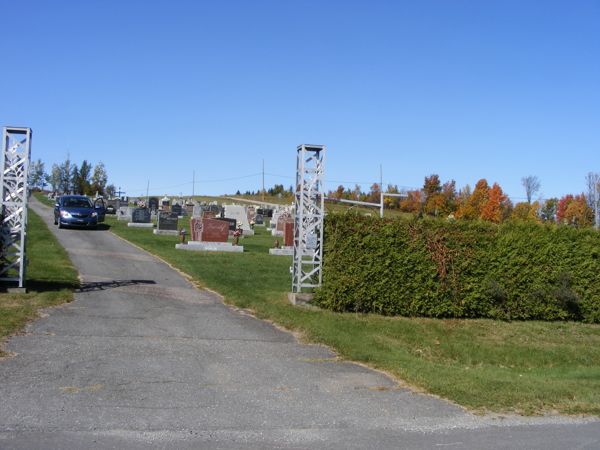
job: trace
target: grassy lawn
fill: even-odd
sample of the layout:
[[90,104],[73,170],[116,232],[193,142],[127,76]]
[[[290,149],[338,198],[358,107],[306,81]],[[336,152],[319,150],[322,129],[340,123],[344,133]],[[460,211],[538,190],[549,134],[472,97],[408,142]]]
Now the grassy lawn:
[[[65,251],[48,229],[43,221],[36,214],[29,210],[27,245],[27,257],[29,261],[27,269],[26,286],[28,291],[26,294],[0,293],[0,341],[22,329],[27,322],[37,317],[39,309],[57,305],[66,302],[73,301],[73,289],[77,287],[79,282],[76,271],[72,265]],[[0,356],[5,355],[0,349]]]
[[365,363],[373,367],[387,371],[411,386],[446,398],[475,411],[514,412],[525,414],[559,413],[600,415],[600,326],[575,323],[524,322],[506,322],[487,320],[450,320],[395,318],[372,315],[343,314],[295,307],[287,302],[286,294],[291,288],[290,266],[292,257],[270,256],[268,250],[276,240],[258,226],[256,236],[243,239],[244,254],[204,253],[175,250],[176,237],[153,235],[151,230],[127,228],[126,224],[109,218],[112,231],[164,259],[188,274],[201,284],[222,294],[228,302],[238,307],[250,309],[260,318],[267,319],[302,334],[307,340],[331,346],[344,358]]

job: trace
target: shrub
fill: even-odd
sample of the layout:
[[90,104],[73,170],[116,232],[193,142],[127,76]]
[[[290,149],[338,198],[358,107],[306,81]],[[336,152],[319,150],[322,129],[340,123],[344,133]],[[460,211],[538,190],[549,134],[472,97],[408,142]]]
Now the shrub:
[[500,225],[479,222],[407,219],[382,219],[350,214],[332,214],[327,217],[325,227],[323,286],[316,293],[316,301],[323,307],[338,311],[373,312],[388,315],[443,317],[560,320],[583,320],[589,322],[600,322],[600,233],[594,230],[527,223],[508,223]]

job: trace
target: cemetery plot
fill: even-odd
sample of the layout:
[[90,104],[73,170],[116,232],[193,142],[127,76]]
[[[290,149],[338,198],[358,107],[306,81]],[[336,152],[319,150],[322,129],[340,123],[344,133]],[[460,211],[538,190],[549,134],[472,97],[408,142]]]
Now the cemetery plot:
[[284,256],[289,256],[293,255],[294,237],[294,222],[289,218],[285,217],[283,221],[281,221],[283,230],[283,239],[284,243],[283,247],[269,249],[269,254],[273,255]]
[[132,212],[131,221],[128,225],[128,227],[147,228],[153,228],[153,225],[151,221],[151,211],[147,208],[135,208]]
[[245,208],[239,205],[225,205],[224,214],[225,218],[233,219],[237,219],[237,225],[241,227],[243,231],[244,235],[250,236],[254,235],[254,231],[250,226]]
[[176,244],[176,249],[199,251],[243,252],[243,246],[233,245],[227,241],[229,236],[229,227],[228,222],[216,219],[208,218],[192,218],[190,226],[192,239],[185,244]]
[[178,216],[174,215],[173,216],[170,212],[162,211],[158,213],[157,223],[157,227],[154,231],[154,234],[161,235],[172,235],[174,236],[178,234]]
[[133,208],[126,206],[120,206],[117,212],[117,216],[118,220],[123,221],[131,222],[132,218],[132,214]]

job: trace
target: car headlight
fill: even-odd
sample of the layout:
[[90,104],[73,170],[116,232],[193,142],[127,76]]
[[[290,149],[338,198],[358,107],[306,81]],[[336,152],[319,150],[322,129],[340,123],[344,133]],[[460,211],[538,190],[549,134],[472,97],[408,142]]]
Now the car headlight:
[[91,213],[91,217],[97,217],[98,213],[97,215],[97,211],[96,213],[95,211]]
[[60,213],[61,217],[66,218],[70,218],[72,217],[70,213],[67,211],[61,211]]

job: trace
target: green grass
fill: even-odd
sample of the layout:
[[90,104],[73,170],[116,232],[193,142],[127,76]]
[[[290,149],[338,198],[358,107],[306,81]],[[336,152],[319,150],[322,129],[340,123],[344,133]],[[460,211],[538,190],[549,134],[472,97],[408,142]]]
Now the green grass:
[[[21,330],[27,322],[37,317],[39,309],[57,305],[73,300],[73,289],[78,286],[77,272],[71,263],[64,249],[53,236],[39,216],[29,210],[28,217],[28,230],[26,252],[29,263],[27,267],[25,286],[28,292],[23,294],[0,292],[0,341]],[[5,355],[0,349],[0,356]]]
[[47,195],[46,195],[41,192],[33,192],[32,195],[38,200],[47,206],[54,207],[55,202],[52,200],[48,199]]
[[307,340],[332,346],[343,358],[361,362],[390,373],[412,386],[443,397],[476,411],[513,412],[525,414],[559,413],[600,415],[600,326],[566,322],[507,322],[487,320],[445,320],[390,317],[333,312],[295,307],[288,303],[285,295],[291,288],[289,269],[291,257],[269,256],[268,251],[276,239],[257,226],[257,235],[243,239],[245,254],[184,252],[175,249],[176,237],[156,236],[149,230],[133,229],[111,218],[112,231],[164,259],[188,274],[201,284],[224,295],[227,301],[239,307],[253,310],[257,316],[301,333]]

